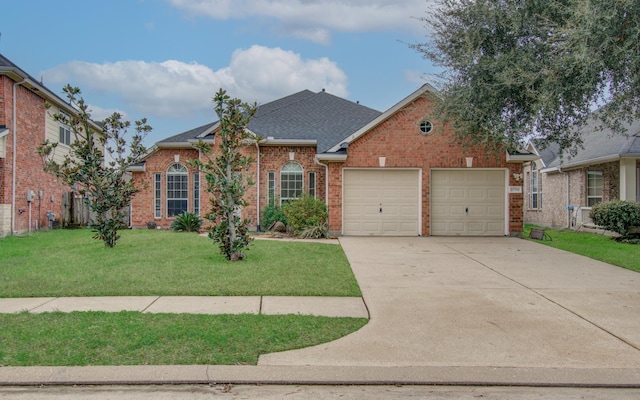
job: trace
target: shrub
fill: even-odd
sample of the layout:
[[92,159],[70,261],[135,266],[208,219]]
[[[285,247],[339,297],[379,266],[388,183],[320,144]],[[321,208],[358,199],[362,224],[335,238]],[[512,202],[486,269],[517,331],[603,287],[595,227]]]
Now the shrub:
[[628,236],[630,228],[640,226],[640,204],[629,201],[614,200],[612,201],[599,203],[592,207],[589,215],[595,224],[603,228],[617,233],[624,237]]
[[306,193],[297,200],[286,203],[282,209],[283,213],[287,220],[289,226],[293,227],[294,233],[298,234],[308,227],[313,226],[319,226],[326,223],[328,215],[326,206],[324,202]]
[[307,239],[316,239],[329,238],[329,232],[328,225],[326,222],[321,224],[317,225],[308,226],[301,232],[300,237]]
[[196,214],[192,212],[184,212],[177,216],[170,226],[172,230],[178,231],[191,232],[198,232],[202,226],[203,220]]
[[273,223],[278,221],[283,222],[286,226],[287,221],[283,213],[281,208],[275,205],[268,205],[262,209],[262,213],[261,222],[261,226],[266,229],[272,226]]

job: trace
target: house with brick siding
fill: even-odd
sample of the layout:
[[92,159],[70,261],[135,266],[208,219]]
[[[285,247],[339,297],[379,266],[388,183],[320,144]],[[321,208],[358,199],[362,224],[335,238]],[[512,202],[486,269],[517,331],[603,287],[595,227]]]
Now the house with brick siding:
[[600,202],[618,199],[640,202],[640,119],[626,126],[626,135],[615,134],[609,129],[602,129],[599,122],[593,120],[579,130],[584,144],[575,155],[561,154],[556,144],[545,148],[534,142],[529,144],[529,150],[538,155],[539,159],[524,164],[525,199],[525,222],[542,226],[578,229],[584,226],[590,227],[592,223],[589,214],[592,206]]
[[[76,112],[71,106],[0,53],[0,237],[8,234],[47,228],[51,222],[58,224],[68,210],[73,197],[71,189],[51,175],[43,171],[43,161],[37,153],[37,147],[47,138],[52,142],[59,142],[55,155],[56,160],[61,161],[68,152],[71,138],[70,128],[53,119],[53,114],[62,112],[72,115]],[[50,105],[47,110],[45,104]]]
[[[248,170],[256,184],[247,191],[248,206],[242,210],[243,217],[251,219],[254,229],[260,229],[260,214],[265,205],[294,200],[305,192],[326,201],[329,213],[329,230],[337,234],[365,236],[472,235],[496,236],[519,235],[523,225],[522,164],[538,157],[529,153],[488,154],[482,148],[465,148],[456,142],[451,128],[432,118],[431,113],[438,94],[430,85],[424,85],[385,112],[380,112],[321,91],[317,93],[306,90],[260,106],[248,128],[261,138],[243,149],[255,160]],[[204,214],[209,207],[202,174],[188,166],[187,160],[203,156],[192,146],[199,140],[209,141],[216,148],[217,123],[213,122],[155,143],[143,163],[131,169],[134,178],[146,188],[135,197],[132,206],[133,227],[145,227],[149,221],[167,228],[175,216],[186,210]]]

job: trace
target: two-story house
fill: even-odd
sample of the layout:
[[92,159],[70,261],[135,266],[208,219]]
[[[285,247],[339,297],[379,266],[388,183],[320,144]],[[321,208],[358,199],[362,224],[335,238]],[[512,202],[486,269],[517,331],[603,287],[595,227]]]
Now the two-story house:
[[54,119],[53,115],[60,112],[74,115],[74,108],[0,53],[0,237],[8,234],[41,229],[58,224],[71,217],[69,213],[74,202],[72,190],[52,175],[43,171],[43,161],[37,152],[38,146],[45,140],[59,143],[54,157],[59,161],[69,152],[72,135],[69,128]]

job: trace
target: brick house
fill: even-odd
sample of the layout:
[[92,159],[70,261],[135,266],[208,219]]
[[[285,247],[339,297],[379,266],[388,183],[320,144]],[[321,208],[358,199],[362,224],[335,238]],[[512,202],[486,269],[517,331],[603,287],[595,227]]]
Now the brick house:
[[[68,153],[71,136],[69,128],[54,120],[52,115],[59,112],[65,112],[71,115],[75,112],[71,106],[9,60],[0,54],[0,237],[12,233],[41,229],[49,226],[48,214],[53,213],[56,223],[59,223],[65,211],[69,209],[69,193],[71,189],[51,175],[43,171],[43,161],[37,153],[37,147],[46,139],[59,143],[55,156],[59,162]],[[45,104],[50,104],[49,108],[45,110]]]
[[589,212],[595,203],[617,199],[640,202],[640,120],[636,120],[632,124],[627,126],[627,135],[615,135],[608,129],[600,130],[598,122],[592,121],[580,130],[584,146],[573,156],[560,154],[557,145],[542,149],[534,143],[529,144],[529,150],[541,157],[537,160],[524,164],[525,198],[525,222],[542,226],[571,228],[578,229],[584,225],[590,226]]
[[[523,225],[521,164],[536,157],[530,154],[485,154],[484,149],[465,149],[455,142],[450,128],[429,118],[436,96],[433,87],[425,85],[383,113],[323,92],[316,93],[306,90],[260,106],[248,129],[263,138],[245,149],[256,160],[250,169],[256,183],[247,193],[248,207],[241,212],[253,221],[253,228],[259,228],[260,210],[269,203],[294,199],[307,192],[324,200],[328,206],[330,231],[345,235],[407,236],[428,235],[519,235]],[[192,146],[199,139],[215,142],[216,123],[211,123],[156,143],[145,160],[131,170],[135,179],[147,186],[134,200],[132,207],[133,227],[142,227],[152,221],[162,227],[168,227],[174,216],[185,210],[203,212],[208,202],[200,174],[186,165],[185,160],[201,156]]]

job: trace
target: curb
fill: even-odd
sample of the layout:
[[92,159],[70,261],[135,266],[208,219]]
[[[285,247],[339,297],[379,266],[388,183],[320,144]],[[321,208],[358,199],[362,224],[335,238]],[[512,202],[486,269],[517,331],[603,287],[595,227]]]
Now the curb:
[[563,387],[606,388],[640,388],[640,369],[574,368],[448,367],[421,366],[409,367],[363,366],[217,366],[196,365],[192,366],[99,366],[77,367],[0,367],[0,386],[85,385],[126,385],[233,384],[308,385],[421,385]]

